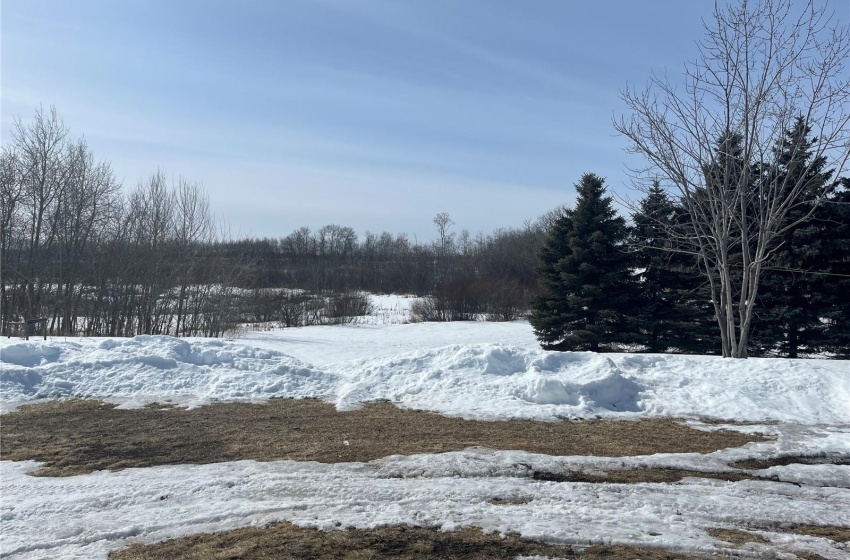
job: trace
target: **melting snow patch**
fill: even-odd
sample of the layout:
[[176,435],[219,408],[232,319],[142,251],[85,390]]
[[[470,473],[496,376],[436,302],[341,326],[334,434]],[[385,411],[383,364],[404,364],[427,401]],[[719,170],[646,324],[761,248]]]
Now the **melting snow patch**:
[[[0,554],[22,558],[106,558],[108,552],[134,542],[145,542],[285,520],[307,527],[351,526],[369,528],[400,524],[450,528],[476,526],[488,531],[515,532],[527,538],[572,544],[598,543],[600,534],[608,541],[723,554],[726,545],[708,537],[705,528],[747,526],[773,527],[797,523],[842,524],[849,490],[754,481],[730,482],[689,478],[678,484],[565,484],[535,481],[516,461],[534,463],[570,460],[522,453],[472,450],[449,454],[388,458],[369,463],[328,464],[287,461],[262,463],[243,461],[206,465],[176,465],[58,478],[27,476],[37,463],[0,461],[0,488],[4,497],[0,527],[4,533]],[[814,548],[805,536],[770,534],[771,539],[781,537],[800,549],[838,553],[833,547]],[[524,498],[520,504],[493,506],[491,499],[508,496]]]

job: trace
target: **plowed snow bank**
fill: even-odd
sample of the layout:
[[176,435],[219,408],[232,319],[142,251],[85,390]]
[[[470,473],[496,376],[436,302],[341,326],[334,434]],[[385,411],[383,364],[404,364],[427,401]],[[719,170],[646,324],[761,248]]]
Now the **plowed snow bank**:
[[[263,400],[273,397],[317,397],[333,402],[342,410],[383,398],[408,407],[478,419],[582,417],[695,416],[755,421],[776,420],[813,424],[850,423],[850,374],[846,361],[757,359],[734,360],[697,356],[573,353],[546,352],[524,340],[518,344],[480,343],[480,338],[468,340],[470,329],[446,324],[438,339],[419,338],[419,350],[410,349],[411,333],[424,334],[430,331],[392,324],[381,328],[336,327],[321,330],[325,340],[292,340],[286,330],[264,335],[263,339],[234,342],[202,339],[181,340],[163,336],[142,336],[131,339],[33,342],[0,341],[0,388],[5,408],[40,398],[81,396],[120,400],[124,406],[139,406],[152,401],[169,401],[193,406],[216,400]],[[503,326],[505,336],[499,336],[499,326],[490,325],[487,332],[502,341],[519,331],[516,323]],[[314,354],[316,345],[322,346],[322,365],[312,365],[294,357]],[[374,356],[351,360],[348,339],[361,341],[361,354]],[[454,333],[457,344],[439,345]],[[334,359],[336,346],[341,359]]]

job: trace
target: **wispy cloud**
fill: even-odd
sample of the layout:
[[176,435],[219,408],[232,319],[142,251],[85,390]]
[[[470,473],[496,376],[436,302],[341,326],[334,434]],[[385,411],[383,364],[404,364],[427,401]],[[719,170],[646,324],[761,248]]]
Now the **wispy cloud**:
[[[447,211],[472,232],[520,223],[572,198],[572,185],[585,170],[604,175],[615,189],[626,182],[622,139],[615,138],[611,125],[619,88],[634,75],[645,76],[645,68],[631,69],[643,55],[661,62],[681,59],[666,43],[699,28],[700,3],[672,3],[665,7],[623,3],[617,9],[589,3],[548,2],[521,4],[472,0],[468,2],[363,0],[260,1],[242,4],[216,0],[88,2],[42,1],[3,4],[2,136],[5,143],[15,114],[27,120],[37,104],[55,105],[75,136],[85,135],[97,156],[112,161],[117,175],[129,187],[158,168],[202,182],[221,211],[257,235],[272,235],[293,226],[337,222],[363,229],[429,232],[433,213]],[[660,17],[665,12],[690,15],[694,21],[674,25]]]

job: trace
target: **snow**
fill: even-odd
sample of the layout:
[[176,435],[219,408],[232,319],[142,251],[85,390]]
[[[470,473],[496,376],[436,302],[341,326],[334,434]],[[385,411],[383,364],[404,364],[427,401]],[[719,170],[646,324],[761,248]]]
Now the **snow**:
[[4,403],[21,403],[36,398],[52,398],[69,396],[117,399],[127,406],[140,406],[150,402],[169,400],[173,402],[198,405],[217,399],[240,400],[262,400],[273,396],[288,395],[297,397],[320,396],[335,382],[334,376],[312,368],[296,359],[282,353],[214,339],[190,342],[165,336],[141,336],[130,339],[41,342],[21,342],[0,346],[0,388]]
[[[707,528],[747,525],[763,529],[763,535],[789,539],[777,531],[783,523],[844,524],[850,490],[755,481],[729,482],[691,478],[679,484],[569,484],[533,481],[522,464],[535,464],[536,456],[526,453],[474,449],[435,456],[391,457],[367,463],[326,464],[286,461],[267,463],[241,461],[210,465],[174,466],[106,472],[60,479],[25,475],[36,462],[2,463],[4,554],[18,558],[105,557],[108,551],[134,542],[153,542],[168,538],[285,520],[304,526],[330,530],[339,526],[369,528],[400,523],[441,527],[444,531],[471,525],[561,544],[625,543],[672,547],[682,551],[717,551],[729,546],[708,536]],[[790,543],[829,558],[841,558],[827,542],[799,536]],[[519,499],[527,503],[491,505],[492,498]]]
[[341,410],[355,408],[363,402],[386,399],[407,407],[475,419],[627,417],[667,416],[824,424],[850,423],[850,374],[847,361],[758,359],[730,360],[701,356],[602,354],[586,352],[549,352],[539,349],[527,322],[504,323],[391,324],[308,327],[253,333],[239,341],[142,336],[129,339],[82,339],[21,342],[6,340],[0,343],[0,389],[5,410],[33,399],[81,396],[114,400],[128,407],[163,400],[194,407],[216,400],[262,401],[272,397],[318,397],[334,403]]
[[[850,466],[829,464],[829,457],[850,455],[850,365],[847,361],[751,359],[745,361],[693,356],[545,352],[539,348],[527,322],[418,324],[406,322],[411,297],[379,296],[374,314],[357,324],[252,332],[235,341],[144,336],[128,339],[52,339],[45,341],[0,340],[0,389],[3,411],[44,398],[91,397],[136,407],[155,401],[197,406],[214,401],[264,401],[273,397],[320,397],[345,410],[375,399],[388,399],[402,406],[468,418],[495,420],[510,419],[686,417],[689,424],[703,430],[730,429],[768,434],[772,439],[712,453],[664,454],[622,458],[564,457],[476,448],[444,454],[388,457],[368,463],[325,464],[289,461],[167,466],[57,478],[29,476],[39,463],[0,461],[0,556],[16,558],[100,558],[129,544],[284,520],[322,529],[351,526],[365,528],[404,523],[450,529],[467,526],[565,544],[624,543],[721,554],[733,552],[730,545],[707,535],[710,528],[748,527],[770,542],[745,546],[751,557],[793,558],[793,551],[807,551],[828,558],[849,558],[850,548],[816,537],[790,534],[779,529],[793,523],[846,525],[850,500]],[[774,480],[723,481],[688,477],[678,484],[601,484],[541,482],[531,479],[533,470],[603,472],[642,467],[663,467],[702,471],[729,471],[731,461],[801,455],[823,457],[824,464],[778,466],[747,472]],[[709,418],[757,423],[749,426],[702,423]],[[525,503],[491,504],[492,498],[515,499]]]

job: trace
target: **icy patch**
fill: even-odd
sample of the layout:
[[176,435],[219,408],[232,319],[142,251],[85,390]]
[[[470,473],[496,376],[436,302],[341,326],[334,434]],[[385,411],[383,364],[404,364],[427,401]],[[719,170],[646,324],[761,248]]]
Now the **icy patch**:
[[[302,526],[331,530],[338,526],[368,528],[400,524],[440,527],[444,530],[473,526],[502,533],[515,532],[526,538],[569,544],[634,544],[722,555],[730,551],[729,544],[710,538],[705,530],[714,527],[775,527],[796,523],[843,524],[850,491],[761,481],[730,482],[689,478],[677,484],[605,484],[536,482],[528,469],[580,460],[614,463],[614,459],[549,457],[524,453],[475,449],[451,454],[392,457],[369,463],[264,462],[243,461],[206,465],[178,465],[109,472],[63,478],[35,477],[25,474],[39,465],[34,462],[0,462],[0,489],[4,497],[0,526],[3,536],[0,554],[22,558],[105,558],[108,552],[135,542],[150,543],[164,539],[286,520]],[[782,547],[765,547],[765,558],[789,548],[827,554],[839,552],[806,536],[763,532],[772,541],[782,540]],[[492,505],[493,498],[522,499],[518,504]],[[630,462],[641,458],[621,458],[617,461]]]
[[792,464],[781,466],[776,466],[761,470],[753,471],[758,477],[770,478],[793,483],[850,489],[850,466],[844,465],[820,464]]

